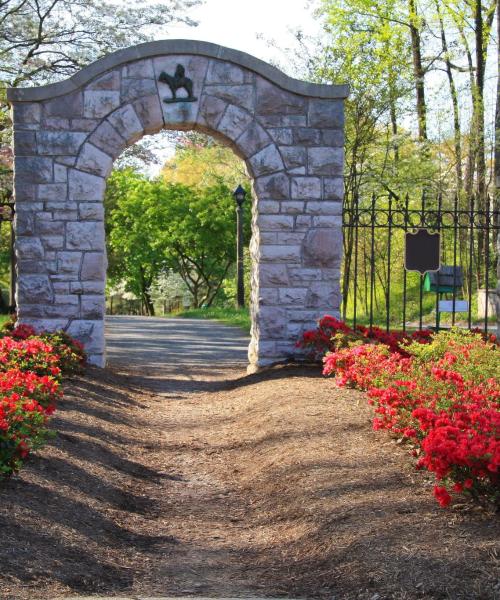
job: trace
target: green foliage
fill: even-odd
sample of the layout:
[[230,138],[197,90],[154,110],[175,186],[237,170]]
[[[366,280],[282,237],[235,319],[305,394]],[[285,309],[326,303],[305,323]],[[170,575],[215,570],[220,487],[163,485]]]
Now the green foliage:
[[[407,348],[408,352],[414,357],[416,363],[424,366],[429,363],[439,361],[448,353],[454,353],[455,359],[453,366],[453,370],[459,373],[465,378],[478,384],[489,379],[499,379],[500,367],[500,358],[497,344],[492,342],[488,343],[484,341],[483,335],[466,330],[453,328],[447,331],[442,331],[434,335],[430,343],[424,345],[412,342]],[[459,348],[461,352],[455,352]]]
[[[235,207],[231,189],[221,181],[203,189],[181,184],[167,184],[162,179],[151,180],[127,169],[112,173],[106,194],[107,224],[110,253],[110,278],[114,284],[125,278],[127,290],[142,298],[149,314],[155,313],[149,289],[164,269],[171,269],[182,277],[192,296],[194,306],[209,305],[213,302],[235,259]],[[247,206],[245,228],[249,240],[249,207]]]

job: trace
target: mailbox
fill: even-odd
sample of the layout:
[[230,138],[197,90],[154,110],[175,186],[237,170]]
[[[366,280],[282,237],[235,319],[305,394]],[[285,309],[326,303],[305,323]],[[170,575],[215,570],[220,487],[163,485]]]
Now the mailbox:
[[424,291],[429,292],[436,292],[441,294],[448,293],[452,293],[462,287],[463,283],[463,274],[461,266],[441,266],[439,270],[435,272],[427,272],[424,279]]

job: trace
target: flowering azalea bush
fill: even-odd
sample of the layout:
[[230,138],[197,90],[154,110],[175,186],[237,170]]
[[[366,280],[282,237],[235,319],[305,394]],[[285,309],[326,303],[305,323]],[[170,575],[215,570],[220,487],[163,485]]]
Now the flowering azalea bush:
[[327,315],[318,321],[318,327],[313,330],[309,330],[303,333],[296,346],[305,350],[308,356],[314,360],[321,360],[325,354],[358,341],[384,344],[394,351],[406,356],[407,354],[405,347],[410,341],[419,341],[424,343],[430,340],[432,335],[432,330],[423,330],[410,333],[399,331],[387,331],[375,326],[371,328],[361,325],[357,325],[353,329],[337,318]]
[[447,506],[452,500],[451,493],[465,492],[477,498],[486,498],[498,503],[500,499],[500,355],[495,342],[485,340],[481,334],[465,331],[454,330],[435,334],[424,344],[414,341],[404,343],[402,353],[391,344],[363,344],[359,342],[335,350],[325,356],[323,374],[334,376],[338,385],[353,387],[367,391],[369,402],[375,408],[374,429],[384,429],[410,442],[414,456],[418,457],[417,467],[429,470],[436,476],[435,496],[441,506]]
[[18,471],[30,453],[44,445],[51,436],[47,423],[62,395],[60,384],[61,375],[74,372],[85,363],[85,355],[81,345],[62,332],[37,334],[32,327],[25,325],[15,326],[9,322],[0,338],[0,477],[10,475]]

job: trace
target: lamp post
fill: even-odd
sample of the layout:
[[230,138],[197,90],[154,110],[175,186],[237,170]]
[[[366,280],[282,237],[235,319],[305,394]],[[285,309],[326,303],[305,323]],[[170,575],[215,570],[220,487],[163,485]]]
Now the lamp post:
[[233,193],[236,204],[237,226],[237,308],[243,308],[245,303],[244,298],[243,260],[243,229],[242,206],[246,196],[246,192],[240,184]]

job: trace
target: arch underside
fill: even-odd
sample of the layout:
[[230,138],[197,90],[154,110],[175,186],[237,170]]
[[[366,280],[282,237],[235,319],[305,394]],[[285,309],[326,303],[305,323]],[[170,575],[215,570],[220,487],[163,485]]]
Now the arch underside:
[[[128,60],[103,71],[66,94],[32,99],[49,93],[16,91],[10,95],[13,108],[18,281],[17,298],[19,320],[44,329],[63,328],[85,343],[93,363],[103,365],[105,361],[104,328],[106,262],[103,203],[106,180],[114,161],[124,149],[145,136],[164,129],[199,130],[225,141],[245,161],[253,179],[252,292],[252,329],[249,360],[255,368],[288,358],[296,352],[295,342],[299,334],[324,313],[337,314],[340,304],[339,280],[342,249],[341,221],[343,182],[343,98],[332,87],[332,97],[316,97],[286,90],[247,66],[197,53],[170,53]],[[180,63],[193,83],[193,101],[172,102],[169,86],[158,79],[161,73],[173,74]]]

